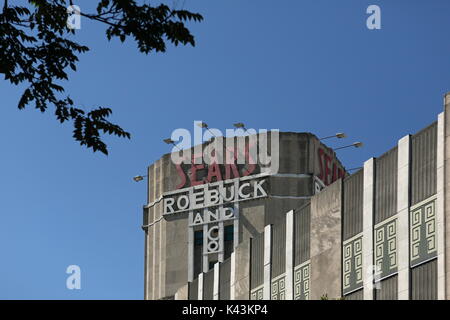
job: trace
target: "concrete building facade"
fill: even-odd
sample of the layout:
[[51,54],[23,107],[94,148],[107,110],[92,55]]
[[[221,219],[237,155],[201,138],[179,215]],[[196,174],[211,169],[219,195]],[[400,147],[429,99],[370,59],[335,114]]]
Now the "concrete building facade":
[[[219,168],[223,173],[219,179],[211,180],[210,166],[202,164],[184,168],[190,178],[181,185],[180,169],[171,163],[170,155],[166,155],[148,168],[149,186],[148,203],[144,208],[145,254],[145,299],[173,298],[177,299],[208,300],[250,299],[259,300],[308,300],[325,298],[381,300],[432,299],[450,299],[450,198],[450,93],[444,98],[444,109],[435,122],[417,133],[403,137],[395,147],[378,157],[367,160],[361,169],[351,175],[347,174],[333,151],[310,133],[279,133],[279,169],[275,172],[265,172],[258,163],[250,174],[225,175],[227,168]],[[229,219],[207,220],[193,209],[185,210],[176,207],[170,215],[165,205],[179,201],[166,198],[185,193],[191,200],[196,190],[234,184],[237,191],[245,182],[249,191],[255,184],[261,186],[260,194],[199,208],[203,212],[212,208],[231,208]],[[237,167],[237,172],[250,172],[246,165],[244,171]],[[216,237],[209,237],[211,232],[216,232]],[[214,238],[217,244],[209,244]],[[198,218],[199,224],[192,223]]]

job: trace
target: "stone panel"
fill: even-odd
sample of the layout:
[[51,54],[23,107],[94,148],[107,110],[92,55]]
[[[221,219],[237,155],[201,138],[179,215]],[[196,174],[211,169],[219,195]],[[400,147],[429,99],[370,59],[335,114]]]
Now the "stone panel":
[[376,269],[375,271],[377,278],[384,278],[397,272],[398,266],[397,247],[397,218],[393,217],[379,224],[375,227],[374,238],[375,241],[374,246],[375,263]]
[[271,281],[271,300],[285,300],[286,298],[286,279],[284,274],[277,277]]
[[350,239],[345,241],[343,245],[343,293],[347,294],[361,288],[363,285],[363,252],[362,248],[363,244],[363,238],[361,234],[360,234]]
[[417,265],[433,258],[437,255],[436,221],[436,200],[434,198],[423,202],[416,206],[411,208],[410,213],[410,237],[411,241],[410,246],[410,256],[411,266]]
[[340,179],[312,198],[311,203],[311,249],[310,253],[311,257],[311,299],[315,300],[326,294],[331,298],[336,298],[341,297],[341,268],[342,236],[341,231],[342,181]]
[[308,261],[302,264],[295,267],[294,272],[294,300],[309,300],[310,296],[310,262]]

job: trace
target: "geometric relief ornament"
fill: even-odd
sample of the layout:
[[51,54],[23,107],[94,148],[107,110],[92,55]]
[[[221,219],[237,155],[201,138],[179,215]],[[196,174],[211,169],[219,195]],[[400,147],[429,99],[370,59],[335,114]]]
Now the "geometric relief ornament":
[[263,291],[264,285],[262,285],[256,288],[251,291],[250,300],[263,300]]
[[393,274],[397,272],[397,218],[395,217],[382,222],[375,227],[374,238],[375,273],[379,278],[383,278],[389,275]]
[[350,239],[345,241],[343,245],[343,288],[344,294],[355,290],[361,288],[363,284],[362,277],[363,268],[362,263],[362,235],[360,234]]
[[299,265],[294,268],[294,300],[309,300],[310,294],[310,265],[309,261]]
[[436,236],[436,200],[433,196],[433,200],[425,201],[410,209],[410,252],[411,266],[414,266],[435,257],[437,253]]
[[285,300],[285,276],[284,274],[272,280],[271,291],[271,300]]

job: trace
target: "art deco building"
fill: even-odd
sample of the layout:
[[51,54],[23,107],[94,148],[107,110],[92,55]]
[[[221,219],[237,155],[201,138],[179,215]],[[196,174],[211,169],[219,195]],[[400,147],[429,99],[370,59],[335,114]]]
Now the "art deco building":
[[[145,299],[173,298],[178,299],[319,299],[325,295],[329,298],[364,299],[450,299],[450,260],[446,257],[450,252],[450,186],[450,93],[445,98],[444,109],[435,122],[415,134],[403,136],[396,146],[379,157],[368,159],[357,172],[348,175],[333,151],[311,133],[280,132],[276,134],[279,148],[272,156],[278,155],[277,170],[266,170],[267,163],[220,165],[202,163],[175,165],[168,153],[148,168],[148,203],[144,208],[145,254]],[[255,135],[259,151],[261,144],[260,135]],[[213,142],[202,144],[203,149]]]

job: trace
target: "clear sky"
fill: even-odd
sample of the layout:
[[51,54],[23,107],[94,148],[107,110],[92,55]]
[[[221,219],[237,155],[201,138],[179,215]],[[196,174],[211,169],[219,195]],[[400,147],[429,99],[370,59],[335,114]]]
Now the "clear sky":
[[[141,55],[133,42],[106,41],[104,26],[84,20],[75,39],[91,47],[91,51],[81,57],[78,71],[72,74],[66,88],[74,100],[82,106],[109,106],[114,110],[113,119],[132,133],[132,141],[109,137],[110,156],[95,154],[72,141],[71,125],[60,125],[54,118],[52,110],[44,115],[31,108],[21,111],[16,108],[21,91],[1,80],[0,156],[0,299],[143,299],[144,234],[140,227],[142,223],[142,207],[146,200],[146,184],[133,182],[132,176],[146,173],[146,167],[171,149],[161,141],[177,128],[193,129],[193,120],[202,120],[219,129],[230,128],[234,122],[242,121],[249,127],[314,133],[323,136],[343,131],[349,135],[348,141],[330,141],[331,147],[362,140],[365,144],[364,149],[345,149],[337,152],[347,168],[358,167],[370,157],[380,155],[395,145],[397,140],[430,124],[442,110],[442,95],[450,89],[450,1],[446,0],[214,0],[185,0],[185,8],[203,13],[205,22],[190,25],[198,43],[196,47],[170,47],[166,54]],[[368,30],[366,26],[366,8],[374,3],[382,9],[382,30]],[[66,267],[73,264],[80,265],[82,274],[81,290],[66,290]],[[77,1],[83,11],[90,11],[93,0]]]

